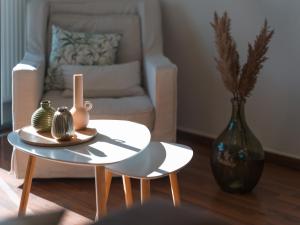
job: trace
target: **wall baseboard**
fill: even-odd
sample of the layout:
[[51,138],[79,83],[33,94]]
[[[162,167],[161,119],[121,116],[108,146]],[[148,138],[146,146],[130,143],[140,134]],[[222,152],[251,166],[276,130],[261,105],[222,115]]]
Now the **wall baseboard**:
[[[300,159],[287,156],[268,151],[265,151],[265,161],[269,163],[273,163],[278,165],[287,167],[293,169],[300,170]],[[194,141],[200,142],[200,143],[213,146],[212,145],[215,139],[211,137],[204,135],[184,130],[178,128],[177,133],[178,137],[184,138],[188,138]]]

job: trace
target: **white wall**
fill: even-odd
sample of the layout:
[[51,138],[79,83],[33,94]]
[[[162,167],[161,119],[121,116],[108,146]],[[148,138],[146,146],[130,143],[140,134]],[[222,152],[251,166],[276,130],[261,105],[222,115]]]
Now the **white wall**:
[[220,14],[226,9],[232,19],[232,33],[237,43],[242,60],[244,62],[246,54],[248,40],[252,42],[259,31],[266,17],[270,24],[275,30],[275,34],[270,46],[269,59],[262,70],[253,94],[248,100],[246,106],[246,114],[248,123],[250,127],[261,141],[265,149],[280,154],[300,158],[300,93],[299,89],[300,81],[300,1],[295,0],[171,0],[161,0],[163,9],[164,36],[165,52],[179,67],[178,83],[179,87],[178,102],[178,125],[180,129],[212,137],[216,137],[226,126],[231,113],[230,96],[225,89],[218,73],[215,68],[214,60],[215,52],[213,31],[209,24],[213,18],[213,14],[215,10]]

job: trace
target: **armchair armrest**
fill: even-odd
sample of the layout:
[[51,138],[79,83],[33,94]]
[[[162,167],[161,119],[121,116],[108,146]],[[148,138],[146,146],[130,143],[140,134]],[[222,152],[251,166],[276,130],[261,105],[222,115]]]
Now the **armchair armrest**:
[[144,59],[145,78],[146,86],[149,95],[151,99],[155,109],[155,120],[154,129],[152,133],[153,139],[159,140],[160,139],[164,139],[164,141],[175,141],[176,137],[177,117],[177,66],[170,62],[170,60],[161,54],[156,54],[154,55],[146,55]]
[[13,68],[12,73],[12,101],[13,123],[13,130],[18,129],[26,125],[30,124],[31,115],[36,109],[42,97],[43,91],[43,84],[45,68],[45,61],[43,56],[29,53],[26,53],[22,61]]

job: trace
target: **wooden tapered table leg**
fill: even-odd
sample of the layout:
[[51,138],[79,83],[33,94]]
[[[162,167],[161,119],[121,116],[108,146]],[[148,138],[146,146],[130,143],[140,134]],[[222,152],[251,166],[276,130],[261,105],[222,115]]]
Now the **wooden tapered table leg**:
[[112,177],[112,172],[110,172],[110,171],[106,169],[105,172],[105,185],[106,189],[105,194],[106,192],[105,201],[106,206],[107,204],[107,203],[109,195],[111,183]]
[[173,202],[174,206],[179,206],[180,204],[180,194],[178,182],[177,175],[176,173],[173,173],[169,174],[170,183],[171,187]]
[[105,216],[107,212],[106,201],[106,193],[105,174],[105,168],[102,166],[95,166],[95,181],[96,199],[96,215],[95,220],[99,220],[101,217]]
[[140,189],[141,193],[141,202],[142,204],[146,202],[146,201],[150,199],[150,180],[145,179],[141,179],[140,184],[141,188],[140,186],[141,191]]
[[24,216],[26,213],[27,206],[30,192],[32,183],[32,179],[34,171],[36,161],[36,157],[30,155],[28,159],[26,171],[23,187],[23,188],[20,205],[19,208],[18,216]]
[[131,207],[133,203],[133,197],[132,192],[131,181],[129,177],[124,175],[122,176],[124,192],[126,205],[127,208]]

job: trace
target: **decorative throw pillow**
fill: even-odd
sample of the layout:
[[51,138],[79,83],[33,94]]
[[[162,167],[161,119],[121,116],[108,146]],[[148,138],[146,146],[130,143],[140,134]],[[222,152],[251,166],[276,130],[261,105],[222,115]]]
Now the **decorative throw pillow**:
[[135,61],[129,63],[109,65],[105,66],[92,66],[70,65],[64,65],[61,67],[64,80],[65,90],[62,95],[65,97],[69,97],[73,96],[73,74],[84,74],[83,83],[84,97],[115,97],[136,96],[145,94],[143,89],[141,86],[140,63],[139,61]]
[[110,65],[115,63],[117,51],[119,46],[122,35],[117,33],[97,34],[89,33],[73,32],[64,30],[54,25],[52,27],[52,38],[51,51],[49,59],[49,63],[46,80],[45,81],[45,90],[58,89],[63,89],[64,85],[63,83],[63,79],[61,75],[61,65],[65,64],[74,65]]

